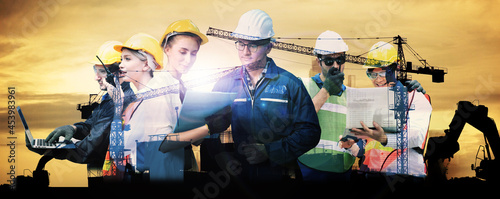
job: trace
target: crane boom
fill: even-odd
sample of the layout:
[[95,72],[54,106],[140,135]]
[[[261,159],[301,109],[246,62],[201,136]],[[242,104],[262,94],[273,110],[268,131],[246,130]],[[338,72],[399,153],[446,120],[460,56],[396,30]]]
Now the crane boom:
[[[412,79],[407,77],[406,73],[415,73],[419,74],[432,75],[433,82],[439,83],[444,82],[444,75],[448,73],[448,71],[446,68],[430,66],[423,58],[419,57],[419,61],[425,65],[423,66],[413,66],[411,62],[407,62],[404,60],[400,60],[400,64],[404,63],[405,67],[401,69],[399,77],[407,79]],[[291,43],[276,41],[273,46],[274,49],[282,50],[286,51],[305,55],[314,56],[314,48],[312,47],[304,46]],[[235,41],[238,39],[230,35],[233,32],[229,31],[210,27],[207,31],[206,35]],[[363,65],[368,59],[368,58],[360,56],[351,55],[346,53],[346,62]],[[406,40],[398,35],[399,36],[393,37],[396,45],[398,41],[402,44],[406,44]],[[410,46],[411,52],[415,54],[415,52]],[[376,61],[382,62],[384,61],[378,60],[373,60]],[[401,55],[403,55],[402,48],[401,49]]]

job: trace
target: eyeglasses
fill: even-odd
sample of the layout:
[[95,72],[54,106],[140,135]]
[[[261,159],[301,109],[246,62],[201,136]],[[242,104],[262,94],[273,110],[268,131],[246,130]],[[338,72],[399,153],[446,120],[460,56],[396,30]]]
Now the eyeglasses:
[[246,44],[241,41],[236,41],[235,44],[237,50],[242,51],[246,48],[245,47],[246,45],[251,52],[256,52],[258,48],[258,46],[264,45],[269,43],[270,42],[258,43],[250,43]]
[[107,68],[108,69],[110,74],[111,73],[113,73],[119,70],[119,64],[117,63],[113,64],[104,66],[106,67],[106,69],[100,65],[100,66],[98,69],[94,64],[94,68],[93,68],[95,73],[101,76],[105,76],[109,73],[106,71]]
[[378,77],[385,78],[386,76],[386,71],[376,72],[371,72],[367,71],[366,73],[368,77],[372,80],[376,79]]
[[345,57],[346,59],[345,54],[344,56],[343,54],[335,58],[331,57],[320,57],[318,58],[320,62],[322,61],[324,62],[326,66],[330,66],[334,65],[334,62],[338,62],[336,63],[340,66],[345,63]]

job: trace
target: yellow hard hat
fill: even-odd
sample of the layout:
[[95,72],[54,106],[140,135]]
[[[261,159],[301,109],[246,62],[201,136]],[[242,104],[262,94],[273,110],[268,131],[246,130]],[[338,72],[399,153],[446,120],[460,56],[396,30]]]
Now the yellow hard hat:
[[163,67],[163,52],[159,44],[158,40],[157,40],[153,37],[150,35],[143,33],[138,33],[129,38],[123,45],[115,45],[114,48],[116,51],[121,52],[123,47],[128,48],[134,50],[141,50],[146,52],[152,55],[157,63],[160,65],[156,66],[156,70],[161,70]]
[[363,68],[375,68],[386,67],[396,62],[397,62],[397,50],[390,44],[386,42],[378,42],[371,47],[370,50],[367,55],[367,59],[364,64]]
[[[101,45],[97,51],[96,54],[102,61],[105,65],[110,65],[116,63],[120,63],[121,61],[121,53],[114,50],[114,46],[117,45],[122,45],[122,43],[118,41],[107,41]],[[89,62],[95,65],[102,65],[102,63],[94,56],[92,60]]]
[[208,42],[208,38],[202,33],[200,31],[196,25],[190,20],[188,19],[183,19],[185,20],[181,20],[174,22],[168,26],[166,30],[161,39],[162,43],[163,44],[168,37],[176,35],[182,33],[191,33],[196,35],[200,37],[202,41],[200,45],[202,45]]

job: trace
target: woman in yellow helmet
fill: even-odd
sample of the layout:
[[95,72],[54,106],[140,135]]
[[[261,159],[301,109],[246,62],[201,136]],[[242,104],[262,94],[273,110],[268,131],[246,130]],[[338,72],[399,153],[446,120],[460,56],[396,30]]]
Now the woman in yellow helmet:
[[177,21],[168,26],[162,38],[162,43],[161,45],[165,54],[167,57],[166,69],[175,79],[180,80],[183,74],[187,73],[193,65],[197,57],[197,54],[200,48],[200,46],[208,42],[208,38],[203,34],[199,30],[197,26],[190,20],[186,19]]
[[[166,64],[165,68],[167,72],[161,73],[155,77],[155,81],[163,82],[161,84],[166,85],[179,84],[179,97],[182,104],[186,90],[186,89],[182,80],[182,75],[188,73],[197,58],[197,53],[199,52],[200,46],[208,42],[208,38],[204,34],[200,32],[197,26],[190,19],[185,19],[174,22],[168,26],[162,37],[162,41],[161,46],[167,58]],[[185,145],[189,145],[190,142],[195,142],[208,135],[208,126],[205,126],[185,132],[170,134],[167,138],[168,141],[181,141],[186,142]],[[166,152],[172,149],[170,146],[168,149],[164,148],[159,150]],[[185,151],[189,152],[190,150]]]
[[167,58],[166,66],[164,71],[158,74],[156,81],[164,86],[174,83],[180,83],[180,100],[183,101],[185,93],[185,89],[183,85],[182,75],[188,73],[196,60],[200,45],[204,44],[208,42],[208,38],[199,31],[198,27],[189,20],[188,19],[177,21],[169,25],[162,37],[161,42],[161,47]]
[[[127,171],[125,177],[128,175],[139,175],[148,169],[151,182],[179,182],[183,181],[183,166],[184,154],[182,149],[166,153],[162,153],[158,151],[159,142],[161,137],[172,132],[177,120],[175,109],[176,103],[175,99],[178,99],[178,95],[174,95],[160,96],[152,98],[139,98],[127,107],[123,107],[124,110],[122,115],[123,145],[123,152],[124,160],[114,160],[119,165],[127,165],[126,167],[118,168],[119,171]],[[163,58],[163,53],[159,43],[155,38],[147,34],[140,33],[133,36],[122,45],[118,45],[114,46],[115,51],[121,52],[121,57],[122,61],[120,65],[119,79],[133,84],[137,90],[136,94],[144,93],[152,90],[158,87],[157,82],[153,80],[157,73],[153,72],[162,68]],[[112,92],[117,89],[108,83],[105,83],[108,88],[108,92]],[[120,96],[114,95],[114,100],[118,100]],[[128,97],[122,95],[122,99]]]
[[[164,71],[155,75],[154,81],[161,85],[165,86],[179,84],[179,95],[176,104],[180,105],[183,101],[187,90],[182,80],[182,75],[183,75],[189,72],[196,60],[201,45],[207,43],[208,39],[191,20],[186,19],[173,22],[173,23],[168,26],[161,39],[161,46],[167,58]],[[208,126],[204,126],[189,131],[178,133],[173,133],[168,135],[165,143],[161,146],[160,151],[167,153],[184,148],[185,158],[184,171],[193,170],[198,170],[194,154],[191,147],[191,143],[195,142],[208,135]],[[179,114],[177,110],[175,114]]]
[[[182,80],[182,75],[187,73],[195,62],[200,45],[205,44],[208,40],[190,20],[181,20],[170,24],[162,37],[161,44],[157,43],[152,46],[147,46],[145,50],[150,49],[154,49],[152,55],[156,58],[164,53],[168,58],[165,66],[165,70],[157,72],[153,74],[154,68],[147,69],[146,65],[137,64],[137,59],[128,60],[129,57],[134,58],[127,49],[122,51],[123,66],[124,70],[120,73],[120,78],[124,78],[124,80],[133,82],[140,91],[142,88],[149,89],[154,89],[164,87],[171,85],[179,85],[179,94],[170,94],[153,98],[157,100],[162,100],[161,104],[164,108],[156,105],[150,109],[148,114],[146,111],[144,116],[138,117],[138,109],[133,113],[132,122],[136,118],[140,118],[145,123],[137,125],[144,125],[144,129],[150,128],[155,125],[162,128],[161,133],[166,134],[170,136],[175,126],[182,101],[183,101],[186,90]],[[201,131],[189,132],[185,132],[172,136],[177,141],[186,141],[166,151],[159,152],[158,149],[162,141],[161,136],[156,136],[154,140],[149,139],[148,146],[148,154],[143,155],[146,167],[149,166],[150,180],[159,182],[172,181],[178,181],[183,179],[183,171],[191,169],[197,169],[190,143],[199,139],[208,134],[208,127],[202,127]],[[163,155],[172,159],[167,165],[162,160]],[[158,114],[163,115],[168,115],[168,117],[157,117],[145,119]],[[136,160],[140,161],[141,156],[136,153]],[[132,139],[125,139],[126,144]],[[138,73],[134,71],[141,71],[144,73]],[[132,163],[138,164],[132,159]],[[150,134],[155,131],[151,129]],[[130,112],[126,110],[125,114]],[[132,131],[135,128],[131,126]],[[197,136],[195,140],[193,136]],[[127,122],[126,115],[125,122]],[[142,140],[146,141],[144,137]]]

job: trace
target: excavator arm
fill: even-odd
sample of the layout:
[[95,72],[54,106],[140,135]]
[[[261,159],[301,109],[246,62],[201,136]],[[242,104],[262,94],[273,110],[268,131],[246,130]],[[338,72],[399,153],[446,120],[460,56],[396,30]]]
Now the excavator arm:
[[[468,101],[460,101],[454,116],[449,126],[449,129],[445,130],[446,135],[444,136],[429,138],[427,147],[427,151],[425,155],[428,165],[434,164],[440,160],[450,158],[460,149],[458,142],[458,140],[464,127],[467,123],[474,127],[483,133],[487,144],[488,157],[481,161],[480,167],[476,168],[476,176],[482,178],[492,178],[499,175],[500,172],[496,169],[494,165],[499,166],[497,159],[493,160],[489,154],[488,142],[494,157],[500,156],[500,137],[494,120],[488,117],[488,108],[483,105],[479,105],[477,106]],[[489,175],[484,175],[485,172]]]

